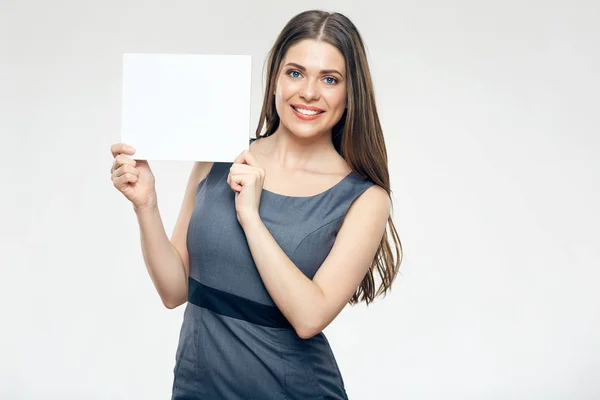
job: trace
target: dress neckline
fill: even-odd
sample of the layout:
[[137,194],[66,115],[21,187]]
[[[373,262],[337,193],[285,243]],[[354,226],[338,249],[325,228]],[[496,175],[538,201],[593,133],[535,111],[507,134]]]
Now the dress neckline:
[[337,183],[331,187],[321,192],[314,195],[308,196],[295,196],[280,194],[269,190],[264,188],[263,187],[262,192],[270,195],[279,197],[283,198],[298,199],[310,199],[319,197],[328,193],[332,191],[337,187],[341,185],[353,175],[354,171],[352,171],[349,173]]

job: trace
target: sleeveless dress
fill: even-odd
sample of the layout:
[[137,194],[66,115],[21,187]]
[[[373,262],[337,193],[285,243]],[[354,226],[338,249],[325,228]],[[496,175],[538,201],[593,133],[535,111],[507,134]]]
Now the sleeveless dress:
[[[190,263],[188,296],[176,354],[172,392],[172,400],[212,399],[219,400],[268,400],[347,399],[344,383],[333,353],[323,332],[308,339],[300,338],[269,295],[254,262],[243,230],[236,218],[235,193],[226,182],[231,163],[215,162],[207,176],[198,184],[195,203],[187,233],[187,245]],[[374,183],[351,172],[336,185],[317,195],[306,197],[284,196],[263,189],[258,213],[273,237],[287,255],[308,278],[312,279],[331,249],[347,210],[355,199]]]

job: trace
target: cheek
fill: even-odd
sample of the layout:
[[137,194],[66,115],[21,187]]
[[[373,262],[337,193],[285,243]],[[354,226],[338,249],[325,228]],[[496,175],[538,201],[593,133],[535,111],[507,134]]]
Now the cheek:
[[327,98],[327,102],[330,106],[331,107],[337,110],[337,109],[341,108],[342,110],[345,108],[346,104],[346,93],[345,89],[340,88],[340,90],[333,91],[328,94]]
[[282,111],[283,104],[284,94],[280,85],[277,85],[275,95],[275,103],[276,109],[278,114],[281,115]]
[[286,101],[295,93],[296,89],[294,86],[294,84],[280,80],[277,85],[276,88],[276,99],[280,101]]
[[289,107],[288,103],[297,91],[293,84],[287,83],[283,83],[279,82],[276,86],[275,95],[275,102],[276,110],[280,116],[288,106]]
[[333,120],[336,124],[341,119],[345,110],[346,104],[346,94],[345,90],[346,89],[330,93],[330,95],[327,100],[327,101],[333,112],[331,116]]

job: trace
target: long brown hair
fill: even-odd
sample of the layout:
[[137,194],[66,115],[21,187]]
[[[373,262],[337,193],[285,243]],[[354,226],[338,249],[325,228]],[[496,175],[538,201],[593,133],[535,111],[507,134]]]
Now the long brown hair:
[[[357,175],[369,179],[377,185],[385,189],[391,199],[391,194],[387,153],[382,130],[375,103],[374,91],[366,54],[362,39],[355,25],[345,15],[317,10],[303,12],[292,18],[283,29],[269,53],[267,61],[267,81],[262,109],[256,132],[257,138],[270,136],[277,130],[280,120],[275,107],[275,87],[281,63],[290,46],[302,40],[309,39],[327,42],[337,48],[344,55],[347,74],[347,108],[340,120],[332,129],[332,139],[335,149],[346,161]],[[367,305],[376,297],[387,292],[398,274],[402,255],[402,247],[391,214],[388,220],[389,234],[387,227],[371,266],[360,285],[349,301],[350,305],[365,301]],[[374,269],[378,271],[381,281],[379,288],[375,292]],[[388,235],[392,238],[396,258],[394,259]],[[260,134],[266,121],[265,134]]]

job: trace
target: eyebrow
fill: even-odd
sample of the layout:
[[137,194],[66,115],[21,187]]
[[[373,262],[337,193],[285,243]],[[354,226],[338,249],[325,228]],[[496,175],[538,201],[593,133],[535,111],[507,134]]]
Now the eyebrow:
[[[286,66],[291,66],[295,67],[300,70],[304,72],[306,71],[306,68],[303,66],[299,64],[291,62],[288,63],[284,65]],[[323,74],[327,74],[336,73],[340,75],[340,76],[344,76],[340,72],[334,69],[327,69],[325,70],[321,70],[320,73]]]

